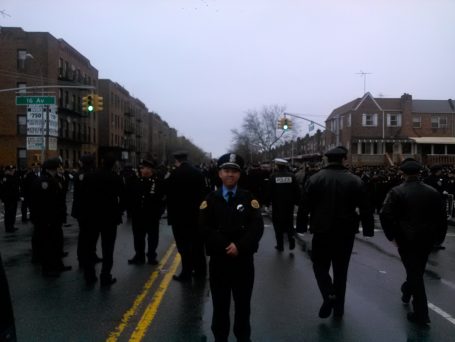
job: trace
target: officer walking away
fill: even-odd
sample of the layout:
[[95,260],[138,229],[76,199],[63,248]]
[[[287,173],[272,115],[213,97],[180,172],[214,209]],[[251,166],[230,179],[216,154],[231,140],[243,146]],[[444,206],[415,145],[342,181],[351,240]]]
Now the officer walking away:
[[17,341],[16,340],[15,322],[14,318],[13,311],[9,289],[8,283],[5,272],[3,266],[2,260],[0,255],[0,317],[0,341],[11,342]]
[[234,301],[235,312],[233,332],[238,341],[250,341],[251,332],[250,319],[250,304],[254,281],[254,264],[253,255],[258,249],[259,242],[263,234],[264,226],[258,201],[253,197],[251,193],[238,187],[238,183],[243,165],[243,159],[235,154],[225,154],[218,159],[219,175],[223,185],[217,190],[209,194],[200,206],[200,227],[205,241],[207,253],[210,257],[209,266],[209,276],[213,307],[213,314],[211,327],[216,342],[227,342],[230,329],[230,311],[231,293]]
[[74,178],[74,182],[73,201],[71,215],[73,217],[78,221],[79,231],[77,249],[77,256],[80,266],[83,268],[93,262],[97,263],[102,260],[96,255],[96,247],[99,235],[99,231],[92,224],[91,210],[90,206],[92,205],[90,195],[90,179],[95,171],[95,160],[93,154],[85,154],[80,157],[79,164],[79,169]]
[[5,231],[8,233],[16,232],[19,229],[15,227],[17,209],[20,191],[19,180],[16,174],[16,168],[12,165],[8,165],[4,171],[4,175],[0,181],[0,188],[1,199],[4,205],[4,219]]
[[31,194],[31,190],[34,182],[39,178],[40,172],[40,165],[37,163],[33,163],[31,169],[28,170],[25,175],[23,175],[21,182],[21,206],[22,222],[24,223],[28,221],[28,211],[30,208]]
[[[124,186],[121,177],[113,171],[117,161],[113,154],[109,153],[102,158],[102,166],[92,175],[87,175],[87,185],[90,190],[89,194],[90,202],[90,212],[89,216],[92,220],[92,227],[91,231],[95,234],[92,238],[98,234],[101,236],[102,258],[102,265],[100,277],[100,285],[104,287],[110,286],[116,282],[116,278],[113,278],[111,272],[113,265],[113,257],[118,225],[122,222],[122,218],[124,202]],[[93,283],[97,281],[97,277],[95,271],[95,264],[91,259],[84,268],[85,276],[87,284]]]
[[269,178],[269,190],[270,202],[272,205],[272,218],[277,244],[275,247],[280,252],[284,250],[284,234],[286,234],[289,242],[289,249],[292,250],[295,248],[294,230],[294,206],[299,204],[300,196],[300,190],[294,174],[288,170],[288,163],[286,160],[279,158],[273,159],[277,169]]
[[32,238],[32,261],[41,262],[42,266],[43,275],[48,276],[59,276],[61,272],[70,270],[72,266],[65,266],[62,261],[62,226],[66,216],[66,206],[63,187],[57,174],[57,170],[60,164],[60,158],[47,159],[43,164],[43,169],[41,175],[33,185],[31,199],[31,220],[34,225],[34,230]]
[[198,229],[198,224],[199,206],[207,192],[204,177],[201,172],[191,165],[188,161],[188,157],[187,152],[181,151],[173,154],[175,161],[175,168],[170,174],[166,180],[167,211],[168,217],[168,222],[172,227],[173,232],[179,254],[180,252],[182,263],[182,269],[180,274],[173,277],[174,280],[183,282],[190,281],[194,269],[194,275],[198,277],[206,277],[206,260],[203,242]]
[[[319,311],[319,318],[326,318],[330,316],[333,310],[334,317],[339,319],[343,317],[348,268],[355,236],[359,229],[359,220],[362,222],[363,236],[374,236],[374,222],[372,209],[369,203],[366,188],[361,179],[350,172],[343,164],[348,152],[345,147],[340,146],[330,150],[325,154],[329,163],[318,172],[311,176],[305,184],[297,219],[298,231],[306,231],[309,213],[310,217],[310,231],[313,235],[312,244],[312,253],[313,269],[318,286],[323,298],[323,303]],[[333,280],[328,272],[332,266]],[[359,210],[360,218],[356,211],[357,207]]]
[[146,236],[148,246],[147,257],[148,263],[154,265],[158,264],[156,251],[159,240],[159,226],[160,220],[165,208],[163,183],[156,173],[157,164],[153,161],[147,160],[143,160],[140,165],[140,178],[135,178],[134,181],[130,182],[127,189],[127,193],[131,194],[130,201],[127,205],[127,209],[131,214],[135,254],[133,258],[128,260],[128,264],[145,264],[145,248]]
[[402,162],[400,169],[404,174],[405,182],[391,189],[387,195],[380,213],[380,221],[386,237],[397,245],[398,251],[406,271],[406,280],[401,287],[403,303],[409,303],[412,297],[413,312],[409,312],[407,316],[409,321],[422,325],[430,324],[427,299],[423,277],[428,257],[434,244],[440,244],[444,239],[447,229],[447,220],[441,196],[436,189],[420,181],[418,176],[422,167],[420,163],[409,157]]

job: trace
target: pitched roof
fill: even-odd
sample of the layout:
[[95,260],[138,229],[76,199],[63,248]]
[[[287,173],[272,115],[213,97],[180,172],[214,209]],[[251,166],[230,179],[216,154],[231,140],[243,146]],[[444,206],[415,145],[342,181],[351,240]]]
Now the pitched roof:
[[[451,107],[450,100],[412,100],[412,112],[417,113],[455,113],[455,108]],[[453,106],[453,100],[452,103]]]

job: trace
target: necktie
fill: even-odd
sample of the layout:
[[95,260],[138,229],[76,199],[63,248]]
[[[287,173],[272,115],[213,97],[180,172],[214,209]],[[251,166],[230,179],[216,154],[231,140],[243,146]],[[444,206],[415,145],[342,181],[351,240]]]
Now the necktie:
[[233,193],[232,191],[228,191],[227,196],[228,194],[228,199],[227,201],[228,205],[232,205],[233,203]]

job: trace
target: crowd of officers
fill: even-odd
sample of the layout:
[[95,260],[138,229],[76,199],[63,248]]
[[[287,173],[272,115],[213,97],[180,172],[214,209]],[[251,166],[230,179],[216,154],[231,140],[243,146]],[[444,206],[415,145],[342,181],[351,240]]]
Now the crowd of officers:
[[[455,168],[436,166],[426,170],[412,160],[399,167],[346,167],[342,162],[346,156],[346,149],[339,147],[326,153],[330,164],[309,163],[293,170],[285,159],[274,159],[273,168],[255,164],[244,170],[242,158],[235,154],[226,154],[211,165],[196,167],[190,164],[184,151],[174,153],[175,164],[169,168],[159,166],[152,160],[142,160],[138,172],[128,165],[119,171],[117,158],[110,154],[104,155],[98,168],[92,155],[85,155],[80,158],[78,171],[71,173],[63,169],[60,158],[47,159],[41,167],[35,163],[28,171],[18,174],[12,165],[0,170],[0,197],[4,204],[6,233],[14,233],[18,199],[21,204],[22,221],[31,220],[34,226],[32,241],[32,262],[41,264],[44,276],[55,277],[72,268],[62,262],[67,253],[63,249],[63,226],[66,222],[68,213],[77,220],[79,227],[77,257],[88,285],[93,285],[99,279],[101,286],[110,286],[117,281],[111,274],[117,229],[125,212],[131,221],[134,243],[134,255],[127,262],[133,265],[158,264],[157,248],[159,240],[159,224],[165,210],[182,260],[181,272],[173,276],[177,282],[188,282],[194,277],[205,278],[207,273],[206,254],[211,256],[209,267],[214,310],[212,329],[217,341],[226,341],[229,333],[229,306],[231,291],[236,305],[234,325],[234,332],[239,341],[250,341],[249,308],[254,277],[253,255],[257,250],[263,229],[261,211],[271,212],[278,252],[284,251],[286,237],[289,250],[295,249],[294,209],[298,205],[297,231],[303,233],[309,228],[313,235],[313,269],[324,301],[318,314],[321,318],[329,317],[333,310],[335,318],[343,316],[348,266],[355,235],[361,221],[364,235],[373,236],[373,210],[380,214],[386,235],[391,240],[404,240],[396,231],[401,219],[397,213],[396,203],[407,200],[407,191],[429,193],[412,205],[429,207],[428,198],[440,198],[445,214],[451,214],[442,199],[453,197],[455,190]],[[428,254],[415,258],[414,250],[401,246],[400,255],[408,273],[402,289],[404,303],[412,297],[417,301],[414,320],[421,324],[429,322],[422,276]],[[395,190],[400,184],[409,180],[408,174],[420,175],[432,190],[418,188]],[[73,201],[71,210],[66,207],[67,192],[72,184]],[[102,257],[97,256],[97,242],[101,239]],[[102,263],[100,276],[96,274],[95,264]],[[440,236],[433,241],[438,246],[443,240]],[[333,266],[333,280],[328,273]]]

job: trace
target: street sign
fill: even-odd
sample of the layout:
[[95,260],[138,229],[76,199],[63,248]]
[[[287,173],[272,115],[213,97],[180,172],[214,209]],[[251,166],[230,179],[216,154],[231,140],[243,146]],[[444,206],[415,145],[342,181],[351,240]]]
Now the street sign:
[[56,102],[56,97],[54,96],[16,96],[16,105],[48,105],[55,104]]
[[[58,124],[57,105],[52,105],[48,106],[48,110],[44,105],[28,105],[27,110],[27,136],[39,136],[43,135],[43,127],[45,135],[49,134],[51,136],[58,136]],[[47,119],[46,111],[49,111]]]
[[27,150],[43,150],[43,137],[38,136],[36,137],[27,137]]

